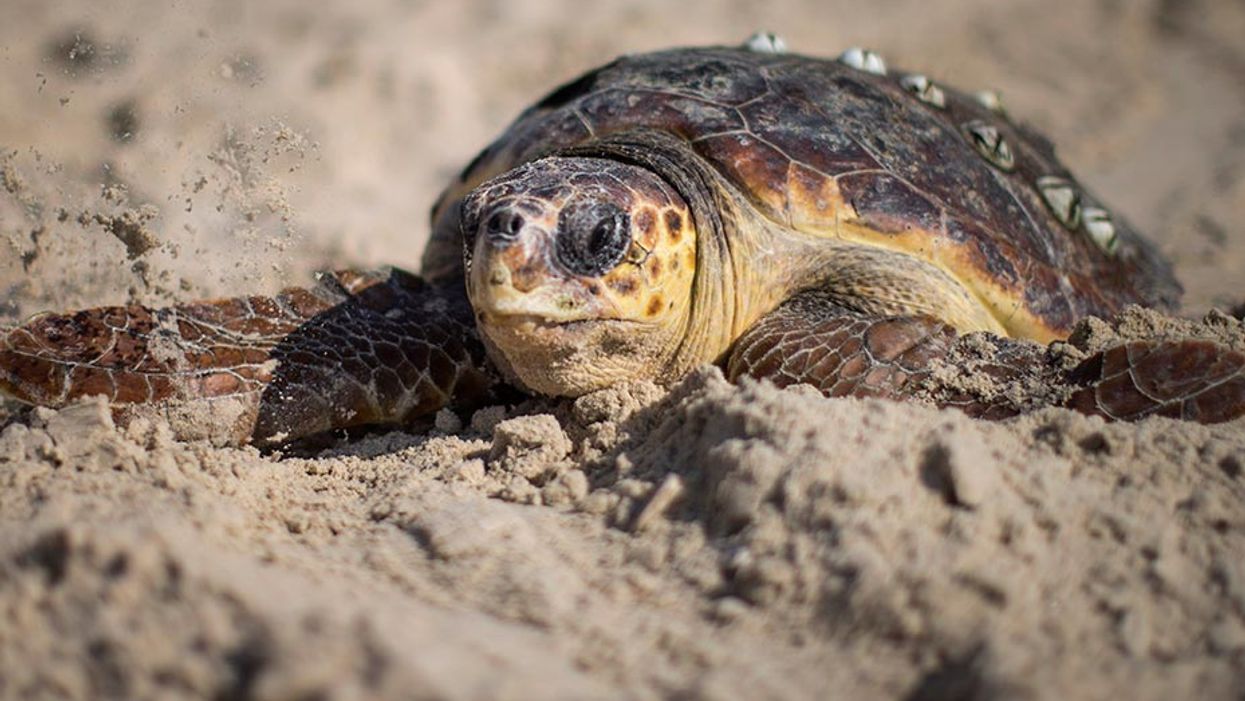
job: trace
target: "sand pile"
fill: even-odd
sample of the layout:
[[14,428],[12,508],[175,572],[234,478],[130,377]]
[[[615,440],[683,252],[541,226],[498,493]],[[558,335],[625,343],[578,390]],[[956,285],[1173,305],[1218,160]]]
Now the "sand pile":
[[1226,697],[1241,690],[1245,645],[1245,435],[1241,422],[1207,429],[1161,419],[1119,426],[1052,409],[1004,424],[976,422],[953,413],[875,401],[835,400],[759,385],[736,387],[707,370],[665,393],[650,385],[625,386],[568,402],[483,410],[452,432],[376,435],[306,459],[177,442],[157,423],[117,430],[99,403],[35,414],[0,433],[0,579],[2,695],[332,698],[420,692],[437,698],[650,697],[735,698],[744,687],[762,696],[817,699],[829,688],[858,696],[1099,697],[1127,688],[1141,698]]

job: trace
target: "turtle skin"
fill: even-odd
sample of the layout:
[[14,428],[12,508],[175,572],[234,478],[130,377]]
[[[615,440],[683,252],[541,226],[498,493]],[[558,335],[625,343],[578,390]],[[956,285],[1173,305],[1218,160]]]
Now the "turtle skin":
[[[1066,337],[1076,320],[1087,315],[1110,317],[1131,303],[1172,310],[1181,292],[1166,261],[1124,221],[1111,218],[1056,159],[1048,141],[970,96],[910,74],[883,74],[841,61],[723,47],[676,50],[624,57],[564,85],[534,105],[465,168],[435,205],[422,277],[399,271],[325,273],[312,288],[293,288],[274,295],[181,304],[159,310],[129,305],[38,317],[0,335],[0,390],[26,403],[57,407],[84,396],[103,395],[120,418],[147,414],[207,416],[207,420],[174,423],[185,437],[208,435],[225,442],[276,445],[329,430],[371,424],[404,424],[445,407],[464,408],[493,400],[515,382],[482,339],[464,284],[463,200],[491,179],[546,156],[570,153],[636,162],[664,174],[649,146],[667,139],[680,144],[667,159],[694,161],[764,221],[810,243],[849,240],[858,247],[895,252],[951,280],[984,309],[984,327],[946,316],[929,300],[865,282],[828,282],[807,271],[772,307],[763,309],[714,359],[732,380],[747,376],[787,385],[807,382],[829,396],[928,397],[928,380],[964,331],[993,330],[998,351],[988,372],[1001,380],[1040,368],[1069,385],[1065,406],[1118,421],[1160,415],[1211,423],[1245,415],[1245,354],[1211,341],[1136,341],[1095,353],[1071,371],[1053,370],[1041,343]],[[728,250],[748,236],[729,214],[700,207],[697,234]],[[995,397],[950,393],[932,399],[982,418],[1006,418],[1020,409]],[[637,130],[660,133],[660,140],[626,140]],[[764,282],[791,271],[755,273]]]
[[348,271],[322,274],[314,287],[286,289],[274,296],[254,296],[192,303],[154,310],[136,305],[100,308],[67,315],[41,315],[0,337],[0,389],[28,403],[58,408],[84,396],[103,395],[119,420],[152,415],[167,418],[182,438],[209,438],[218,443],[276,445],[334,429],[361,425],[402,423],[455,402],[466,406],[488,399],[495,380],[476,334],[469,305],[459,289],[438,287],[400,270],[361,273]]

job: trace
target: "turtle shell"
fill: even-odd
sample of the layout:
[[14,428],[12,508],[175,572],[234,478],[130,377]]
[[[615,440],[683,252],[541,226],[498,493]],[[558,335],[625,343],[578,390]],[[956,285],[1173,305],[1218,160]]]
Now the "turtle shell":
[[910,73],[886,73],[877,60],[868,64],[731,48],[683,49],[626,56],[559,87],[522,114],[501,137],[479,154],[442,196],[433,211],[433,237],[424,258],[425,274],[442,278],[462,274],[457,202],[479,183],[517,165],[604,135],[640,127],[664,130],[685,139],[767,217],[805,236],[848,240],[908,253],[943,269],[979,299],[1010,335],[1045,341],[1065,336],[1078,318],[1088,314],[1111,315],[1129,303],[1172,308],[1181,292],[1166,261],[1121,218],[1111,216],[1059,163],[1049,142],[1023,125],[1013,124],[994,101],[976,98]]

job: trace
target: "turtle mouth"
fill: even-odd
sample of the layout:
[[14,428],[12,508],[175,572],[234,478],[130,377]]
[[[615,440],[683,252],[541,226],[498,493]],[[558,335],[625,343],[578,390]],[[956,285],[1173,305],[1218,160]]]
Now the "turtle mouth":
[[494,313],[478,313],[477,318],[482,325],[522,333],[539,333],[543,331],[576,331],[599,325],[634,326],[639,323],[629,320],[596,316],[577,318],[559,318],[530,313]]
[[621,379],[643,376],[650,362],[653,348],[653,329],[648,325],[629,320],[603,317],[590,317],[575,319],[551,318],[543,314],[486,314],[479,322],[481,336],[493,357],[497,360],[504,374],[512,375],[514,381],[531,391],[552,396],[576,396],[605,387]]

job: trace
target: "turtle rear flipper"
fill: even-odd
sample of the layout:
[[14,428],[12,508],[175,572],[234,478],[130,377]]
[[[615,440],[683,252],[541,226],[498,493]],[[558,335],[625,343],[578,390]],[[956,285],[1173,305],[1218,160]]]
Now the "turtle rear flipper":
[[103,395],[119,416],[156,412],[171,417],[175,431],[184,436],[205,435],[235,443],[275,444],[337,428],[371,424],[401,423],[436,410],[455,400],[481,399],[491,383],[465,295],[455,286],[433,286],[409,274],[394,271],[385,273],[340,272],[324,275],[314,288],[289,288],[272,297],[244,297],[150,309],[138,306],[100,308],[69,314],[39,316],[0,337],[0,390],[24,402],[57,408],[85,396]]
[[1245,354],[1209,340],[1184,340],[1180,341],[1135,341],[1112,347],[1091,356],[1072,372],[1069,379],[1081,387],[1068,400],[1068,406],[1088,414],[1096,414],[1117,420],[1133,420],[1153,414],[1206,423],[1218,423],[1245,415]]
[[[958,336],[953,328],[930,317],[917,315],[884,317],[853,311],[822,292],[808,292],[798,295],[757,322],[734,345],[727,361],[727,374],[732,380],[744,375],[769,379],[780,386],[809,383],[828,396],[869,396],[895,399],[930,398],[940,405],[958,408],[975,417],[997,419],[1013,416],[1027,408],[1008,393],[941,388],[936,371],[947,366]],[[1060,403],[1087,414],[1129,421],[1157,415],[1209,423],[1223,422],[1245,415],[1245,354],[1207,340],[1135,341],[1094,353],[1068,373],[1051,364],[1042,346],[993,336],[990,357],[972,362],[974,371],[984,373],[995,383],[1020,382],[1026,374],[1067,386]]]

